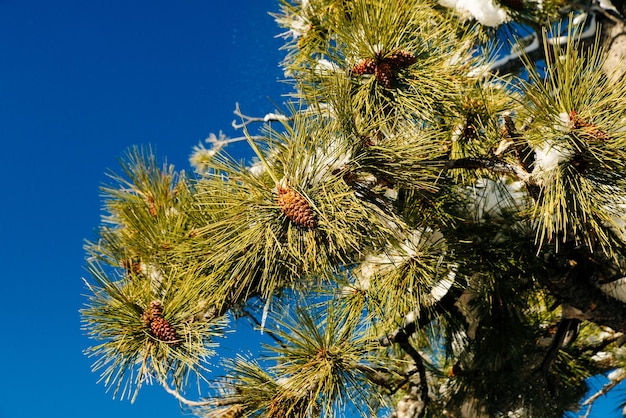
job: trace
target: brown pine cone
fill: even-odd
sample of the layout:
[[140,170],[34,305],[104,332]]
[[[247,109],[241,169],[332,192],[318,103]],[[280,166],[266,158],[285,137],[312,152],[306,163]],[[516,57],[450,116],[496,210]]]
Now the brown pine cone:
[[150,326],[152,321],[156,318],[162,316],[162,307],[161,302],[157,300],[152,300],[147,309],[145,309],[142,315],[142,321],[148,326]]
[[365,58],[359,63],[352,67],[352,72],[357,75],[370,74],[374,74],[376,66],[376,61],[371,58]]
[[375,75],[376,79],[382,86],[386,88],[390,88],[392,83],[393,77],[394,77],[391,65],[386,62],[381,62],[376,65],[375,71]]
[[315,214],[308,202],[302,195],[295,190],[289,187],[278,186],[278,197],[277,202],[285,216],[298,225],[307,228],[313,228],[316,226],[317,222]]
[[149,209],[149,212],[152,217],[156,217],[158,215],[156,203],[154,197],[150,195],[148,195],[146,199]]
[[570,126],[574,129],[583,129],[583,132],[590,136],[594,139],[601,141],[605,141],[609,139],[608,135],[594,124],[584,121],[579,115],[576,110],[572,110],[569,114],[570,122]]
[[413,64],[417,61],[416,57],[410,52],[402,50],[396,50],[383,60],[385,62],[389,64],[393,70],[405,68]]
[[170,344],[178,345],[178,337],[176,331],[172,325],[168,321],[162,317],[158,316],[153,319],[150,324],[150,328],[154,337],[160,340]]

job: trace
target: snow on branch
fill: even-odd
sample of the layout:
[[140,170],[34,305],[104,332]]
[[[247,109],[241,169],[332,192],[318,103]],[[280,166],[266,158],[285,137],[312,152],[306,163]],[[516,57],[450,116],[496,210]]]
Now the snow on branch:
[[268,123],[266,122],[280,121],[280,122],[289,120],[288,116],[281,114],[272,113],[268,113],[263,117],[259,117],[249,116],[242,113],[239,106],[239,103],[236,103],[234,112],[233,113],[241,119],[242,123],[237,123],[236,119],[232,121],[232,127],[236,129],[241,129],[252,123],[259,122]]

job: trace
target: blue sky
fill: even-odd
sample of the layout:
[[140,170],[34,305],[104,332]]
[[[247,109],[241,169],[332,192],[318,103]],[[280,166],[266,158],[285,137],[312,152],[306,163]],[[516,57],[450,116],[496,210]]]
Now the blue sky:
[[0,174],[4,181],[0,214],[3,220],[0,245],[2,266],[0,357],[4,362],[0,385],[0,418],[49,417],[75,418],[181,416],[177,402],[157,387],[142,391],[134,405],[126,401],[113,400],[90,370],[91,360],[81,354],[90,342],[81,333],[79,312],[85,291],[81,279],[84,275],[83,239],[93,238],[100,216],[99,186],[106,181],[105,170],[118,168],[117,160],[131,145],[152,144],[167,161],[182,169],[189,169],[187,160],[192,147],[213,132],[234,133],[230,127],[235,102],[239,101],[245,112],[262,115],[275,109],[270,99],[280,103],[285,86],[278,83],[281,40],[273,38],[280,31],[267,12],[278,8],[275,1],[244,0],[234,1],[186,0],[180,2],[153,0],[62,1],[0,0],[0,144]]
[[100,216],[99,186],[106,181],[105,171],[117,168],[117,159],[131,145],[152,144],[160,156],[181,169],[188,169],[188,157],[192,147],[213,132],[234,133],[230,127],[235,102],[240,102],[244,112],[260,116],[275,109],[272,101],[280,103],[287,87],[277,81],[283,76],[277,64],[282,57],[281,40],[273,37],[280,32],[267,12],[277,9],[276,1],[247,0],[229,1],[195,0],[72,1],[0,0],[0,145],[0,175],[4,180],[0,215],[3,220],[0,247],[2,270],[0,354],[4,364],[0,388],[0,418],[59,417],[67,418],[156,417],[181,417],[178,403],[159,388],[145,387],[134,404],[112,399],[90,370],[91,361],[81,353],[90,343],[80,329],[79,310],[84,301],[83,240],[93,238]]

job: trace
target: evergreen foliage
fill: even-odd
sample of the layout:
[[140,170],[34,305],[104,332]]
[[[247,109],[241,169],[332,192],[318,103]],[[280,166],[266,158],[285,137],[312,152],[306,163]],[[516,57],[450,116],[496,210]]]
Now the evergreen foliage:
[[[143,383],[155,381],[199,417],[499,417],[558,417],[580,405],[587,377],[626,366],[622,335],[626,330],[625,279],[626,225],[626,78],[605,70],[607,53],[602,38],[582,39],[582,29],[574,24],[547,31],[562,16],[565,3],[524,1],[476,2],[492,12],[425,0],[282,0],[275,20],[286,29],[284,66],[294,93],[280,114],[268,114],[257,136],[249,135],[248,126],[259,119],[242,116],[243,137],[257,156],[256,162],[234,161],[223,148],[232,139],[211,136],[212,150],[197,146],[191,159],[197,169],[192,177],[160,163],[150,148],[134,147],[121,162],[122,174],[111,174],[113,184],[102,187],[105,214],[96,241],[87,243],[90,294],[82,314],[84,330],[97,342],[86,353],[95,357],[94,369],[115,395],[134,399]],[[513,36],[507,18],[541,29],[541,57],[521,56],[527,77],[496,71],[491,50],[501,36]],[[251,319],[266,343],[262,357],[218,355],[222,336]],[[214,365],[225,371],[221,378],[210,372]]]

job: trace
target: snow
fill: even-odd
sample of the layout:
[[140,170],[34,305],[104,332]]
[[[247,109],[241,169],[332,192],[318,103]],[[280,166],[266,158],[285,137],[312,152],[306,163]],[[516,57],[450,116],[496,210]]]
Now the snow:
[[205,172],[209,169],[209,164],[212,159],[217,153],[217,149],[209,149],[205,148],[203,144],[199,144],[193,147],[193,151],[189,159],[190,164],[196,172],[201,173]]
[[496,181],[491,179],[482,178],[477,180],[474,186],[468,188],[468,198],[471,200],[468,206],[468,210],[476,215],[478,220],[484,221],[487,216],[492,217],[497,216],[508,210],[516,210],[527,205],[527,196],[524,183],[521,181],[510,181],[507,177],[503,177]]
[[258,159],[256,162],[251,165],[247,167],[248,170],[252,175],[257,177],[264,173],[266,169],[262,162]]
[[[281,26],[290,28],[287,32],[280,35],[279,36],[287,37],[290,36],[297,39],[306,35],[310,29],[311,25],[307,18],[301,14],[290,16],[283,16],[276,18],[276,22]],[[308,0],[302,0],[300,10],[304,13],[306,13],[308,8]]]
[[533,176],[537,179],[539,183],[554,172],[558,167],[560,163],[570,160],[574,154],[573,150],[563,141],[559,141],[562,143],[557,143],[553,140],[546,140],[543,144],[535,148],[535,158]]
[[611,354],[608,353],[603,351],[600,351],[592,356],[591,359],[596,362],[602,362],[610,359],[611,358]]
[[286,116],[287,115],[273,113],[269,113],[264,116],[264,122],[277,121],[286,121],[290,119]]
[[599,287],[604,293],[613,298],[621,301],[626,303],[626,277],[622,277],[622,278],[607,284],[600,285]]
[[481,24],[485,26],[496,27],[508,21],[509,17],[506,11],[492,0],[439,0],[439,3],[446,7],[455,8],[456,10],[463,19],[469,19],[474,18]]
[[450,269],[446,278],[437,283],[431,290],[430,295],[430,301],[432,304],[436,303],[440,300],[446,295],[453,285],[455,281],[458,266],[455,263]]
[[619,11],[617,9],[610,0],[599,0],[598,2],[598,6],[603,9],[606,10],[611,11],[619,15]]
[[310,184],[317,184],[324,180],[327,176],[337,170],[340,170],[350,162],[352,155],[350,149],[344,149],[341,145],[341,141],[335,141],[333,140],[321,147],[317,147],[315,154],[311,158],[306,167],[306,173],[309,180]]
[[340,67],[334,63],[326,59],[322,58],[323,59],[318,59],[315,67],[315,71],[317,74],[324,75],[332,74],[334,72],[340,72]]
[[624,369],[619,368],[614,370],[608,374],[607,375],[608,379],[612,381],[617,381],[624,378],[624,376],[626,372]]
[[[443,235],[438,231],[434,231],[429,228],[422,230],[414,230],[409,233],[405,241],[396,248],[391,249],[383,253],[375,255],[370,255],[365,259],[356,275],[356,283],[351,287],[356,290],[365,290],[369,289],[371,280],[378,274],[384,274],[396,268],[409,260],[420,256],[423,248],[431,246],[439,246],[443,245],[444,241]],[[436,303],[446,295],[455,282],[458,265],[451,265],[447,267],[447,275],[434,284],[429,294],[425,295],[423,302],[426,305],[431,305]],[[411,312],[405,317],[405,321],[411,321],[416,313]],[[443,265],[443,254],[439,260],[439,265]]]

